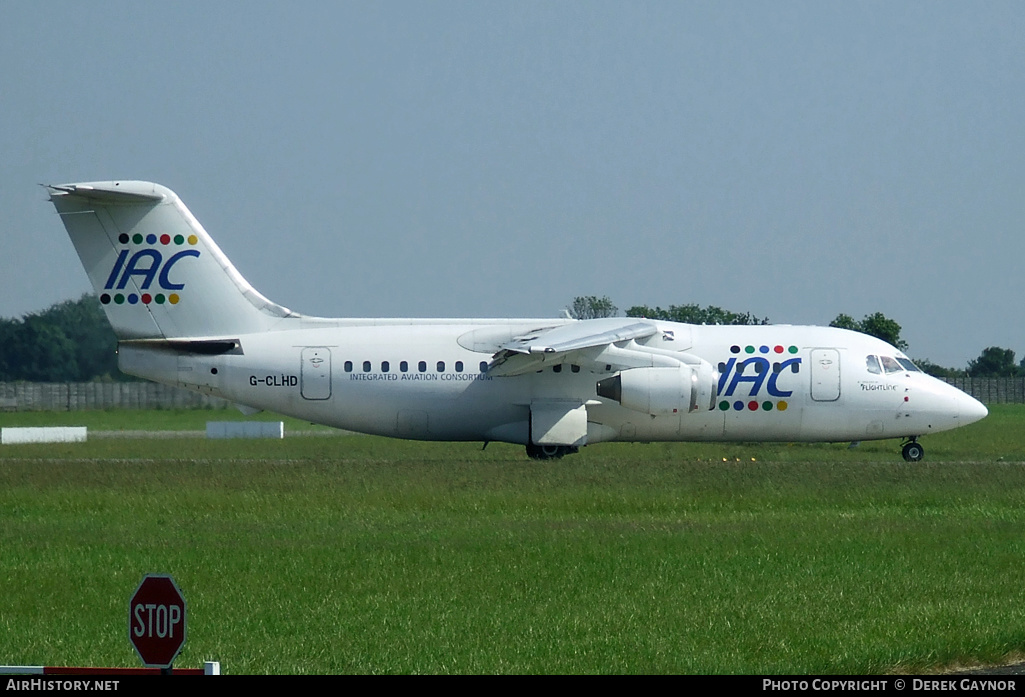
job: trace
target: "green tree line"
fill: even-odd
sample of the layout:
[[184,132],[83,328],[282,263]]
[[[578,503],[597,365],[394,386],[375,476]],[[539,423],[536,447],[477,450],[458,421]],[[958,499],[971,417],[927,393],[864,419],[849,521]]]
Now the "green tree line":
[[27,314],[21,319],[0,319],[0,381],[74,382],[101,379],[127,379],[118,371],[116,353],[117,339],[94,294],[84,294],[81,298],[58,303],[40,312]]

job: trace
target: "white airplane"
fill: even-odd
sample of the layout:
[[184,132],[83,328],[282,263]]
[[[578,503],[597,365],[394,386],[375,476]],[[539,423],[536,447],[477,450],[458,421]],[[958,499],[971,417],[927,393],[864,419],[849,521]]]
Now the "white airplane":
[[161,185],[137,181],[110,181],[47,186],[48,191],[119,339],[119,367],[124,373],[228,399],[248,413],[268,410],[347,430],[407,439],[518,443],[535,459],[558,458],[585,445],[609,441],[854,441],[902,438],[904,459],[918,462],[924,455],[918,437],[967,425],[988,415],[986,407],[965,393],[920,371],[904,354],[881,340],[848,330],[807,326],[703,326],[636,318],[566,319],[331,319],[303,316],[266,299],[243,278],[175,193]]

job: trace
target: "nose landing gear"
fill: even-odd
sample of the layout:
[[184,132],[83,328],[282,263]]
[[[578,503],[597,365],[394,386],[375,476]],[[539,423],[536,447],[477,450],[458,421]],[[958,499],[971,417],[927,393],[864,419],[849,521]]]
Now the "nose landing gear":
[[924,456],[924,449],[917,441],[917,437],[912,437],[902,446],[902,455],[905,460],[909,462],[919,462]]

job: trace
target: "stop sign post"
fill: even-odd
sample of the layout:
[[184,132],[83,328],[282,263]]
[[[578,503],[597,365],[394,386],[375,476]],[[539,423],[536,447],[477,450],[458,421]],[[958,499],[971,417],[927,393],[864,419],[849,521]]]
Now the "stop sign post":
[[129,639],[145,666],[169,669],[182,648],[186,638],[186,602],[180,590],[170,575],[156,574],[146,574],[131,598],[129,605]]

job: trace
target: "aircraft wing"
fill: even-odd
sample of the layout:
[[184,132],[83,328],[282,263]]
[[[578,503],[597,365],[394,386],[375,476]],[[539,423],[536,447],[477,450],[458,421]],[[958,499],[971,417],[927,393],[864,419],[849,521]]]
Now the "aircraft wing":
[[628,318],[605,318],[607,319],[584,320],[538,331],[514,338],[501,346],[488,367],[488,373],[497,376],[512,376],[539,370],[545,366],[566,363],[585,365],[602,361],[603,365],[608,363],[607,350],[614,344],[649,337],[658,333],[659,329],[653,322]]

